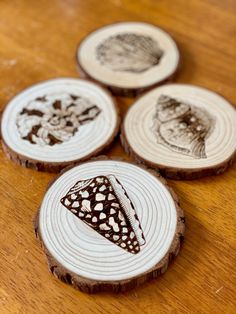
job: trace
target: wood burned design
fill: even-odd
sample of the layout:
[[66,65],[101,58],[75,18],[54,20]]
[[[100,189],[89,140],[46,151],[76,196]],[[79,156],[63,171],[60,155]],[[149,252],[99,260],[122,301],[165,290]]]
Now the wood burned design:
[[64,93],[60,94],[56,94],[46,95],[39,97],[30,102],[17,116],[16,123],[18,130],[22,139],[26,140],[33,144],[37,144],[41,146],[47,145],[51,146],[62,143],[69,140],[78,131],[79,127],[92,121],[99,115],[101,111],[99,107],[90,102],[90,100],[86,98]]
[[137,254],[140,250],[140,247],[145,244],[145,240],[141,226],[133,205],[121,183],[112,175],[108,175],[106,176],[99,176],[86,180],[78,181],[61,200],[62,204],[75,215],[101,235],[123,249],[133,254]]
[[158,142],[173,151],[181,153],[196,158],[207,158],[205,148],[205,141],[209,136],[214,126],[214,118],[205,110],[182,101],[162,94],[157,101],[156,110],[153,120],[153,124],[152,129]]
[[97,57],[101,64],[109,68],[114,71],[117,71],[139,73],[146,71],[154,66],[158,65],[163,54],[163,51],[159,47],[158,43],[154,39],[149,36],[139,34],[131,33],[124,33],[109,37],[100,44],[98,46],[96,50]]

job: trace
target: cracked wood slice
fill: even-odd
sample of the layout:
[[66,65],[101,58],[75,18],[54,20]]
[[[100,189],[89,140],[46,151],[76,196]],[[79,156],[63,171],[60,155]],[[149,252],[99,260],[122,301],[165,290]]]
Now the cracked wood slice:
[[116,104],[108,93],[96,84],[79,79],[65,78],[57,78],[34,85],[16,96],[9,102],[4,111],[2,118],[1,126],[2,142],[4,150],[8,157],[18,163],[25,166],[44,171],[58,171],[69,164],[86,159],[97,154],[111,143],[118,131],[119,121]]
[[77,50],[77,58],[78,64],[81,74],[87,76],[109,88],[114,94],[126,96],[133,96],[145,90],[172,78],[178,68],[180,55],[176,44],[169,34],[158,27],[150,24],[139,22],[124,22],[105,26],[89,34],[80,44]]
[[160,170],[161,174],[170,178],[179,179],[193,179],[208,175],[220,174],[231,164],[235,158],[236,146],[236,112],[233,106],[221,96],[213,92],[203,88],[184,84],[171,84],[159,87],[147,93],[136,101],[129,109],[123,122],[121,140],[127,153],[131,154],[137,161]]
[[184,215],[178,204],[177,197],[156,172],[137,165],[119,160],[107,159],[103,157],[82,163],[68,170],[58,177],[50,186],[45,195],[37,215],[35,229],[46,254],[51,272],[60,279],[85,292],[96,292],[104,290],[116,292],[128,290],[164,272],[167,268],[169,261],[178,254],[181,240],[184,234]]

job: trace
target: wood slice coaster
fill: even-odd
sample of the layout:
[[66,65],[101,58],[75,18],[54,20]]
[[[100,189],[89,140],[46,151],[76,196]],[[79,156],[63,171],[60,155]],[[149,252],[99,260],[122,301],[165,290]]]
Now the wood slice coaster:
[[81,164],[65,172],[52,183],[45,196],[35,220],[35,229],[47,256],[50,270],[58,278],[85,292],[111,291],[115,292],[124,291],[135,287],[149,279],[156,277],[167,269],[169,261],[178,254],[184,231],[184,215],[178,204],[177,196],[167,187],[166,182],[153,171],[128,162],[108,159],[101,157]]
[[111,143],[118,131],[119,125],[119,119],[116,106],[112,98],[107,92],[97,85],[93,83],[79,79],[65,78],[60,78],[43,82],[35,85],[25,90],[12,99],[5,108],[2,119],[1,125],[2,141],[4,150],[9,158],[22,165],[33,168],[37,170],[56,172],[69,164],[86,159],[97,154]]
[[201,177],[206,175],[219,174],[226,170],[228,166],[232,163],[235,157],[236,147],[236,112],[229,102],[219,95],[211,91],[195,86],[180,84],[169,84],[155,89],[138,99],[128,111],[123,123],[121,140],[126,151],[132,155],[137,161],[142,162],[154,168],[158,168],[164,176],[176,179],[192,179]]
[[93,32],[84,39],[79,46],[77,52],[77,59],[79,68],[81,73],[95,80],[109,88],[115,94],[125,96],[134,96],[144,90],[171,78],[178,68],[180,56],[176,44],[169,34],[157,27],[146,23],[136,22],[126,22],[108,25]]

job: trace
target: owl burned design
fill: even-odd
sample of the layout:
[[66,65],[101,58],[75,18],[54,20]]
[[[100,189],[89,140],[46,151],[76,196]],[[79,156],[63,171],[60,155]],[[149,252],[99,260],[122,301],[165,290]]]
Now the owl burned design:
[[41,146],[60,144],[69,140],[73,137],[80,127],[92,121],[100,114],[101,110],[95,105],[91,103],[89,99],[65,93],[45,95],[43,97],[39,97],[33,100],[25,107],[22,110],[17,116],[16,123],[18,130],[22,139],[28,141],[32,144],[37,144]]
[[162,94],[157,101],[156,110],[153,120],[152,130],[154,133],[158,143],[163,145],[173,151],[177,152],[196,158],[207,158],[205,147],[205,142],[214,128],[214,118],[205,110],[182,101]]
[[161,58],[164,52],[160,49],[158,44],[155,40],[148,36],[138,34],[130,33],[124,33],[109,37],[100,44],[98,46],[96,50],[97,58],[101,64],[109,68],[114,71],[141,73],[159,64]]
[[141,226],[133,205],[121,183],[112,175],[105,176],[99,176],[86,180],[78,181],[61,200],[62,204],[77,217],[105,238],[130,253],[136,254],[140,251],[140,247],[145,244],[145,240]]

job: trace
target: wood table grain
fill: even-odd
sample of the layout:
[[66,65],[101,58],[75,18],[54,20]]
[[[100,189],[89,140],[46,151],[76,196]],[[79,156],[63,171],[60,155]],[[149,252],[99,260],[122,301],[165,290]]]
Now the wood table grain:
[[[1,149],[0,156],[0,313],[170,313],[236,313],[236,273],[235,269],[236,221],[236,165],[220,176],[193,181],[168,181],[180,197],[181,207],[185,210],[187,226],[185,242],[179,256],[163,276],[130,292],[116,295],[104,294],[89,295],[82,293],[59,281],[48,272],[45,257],[34,236],[32,225],[32,218],[44,194],[47,184],[56,175],[37,172],[15,165],[6,158]],[[78,77],[75,60],[75,50],[78,43],[88,32],[106,24],[118,21],[142,21],[157,24],[171,33],[178,43],[182,54],[182,66],[176,81],[204,86],[222,94],[232,102],[236,104],[236,66],[235,62],[236,54],[235,38],[236,32],[235,16],[236,6],[235,0],[178,0],[142,0],[138,1],[112,0],[107,1],[45,0],[0,0],[0,108],[3,109],[6,103],[17,93],[31,84],[47,79],[62,76]],[[126,157],[118,139],[108,154]],[[123,115],[133,99],[117,99]]]

